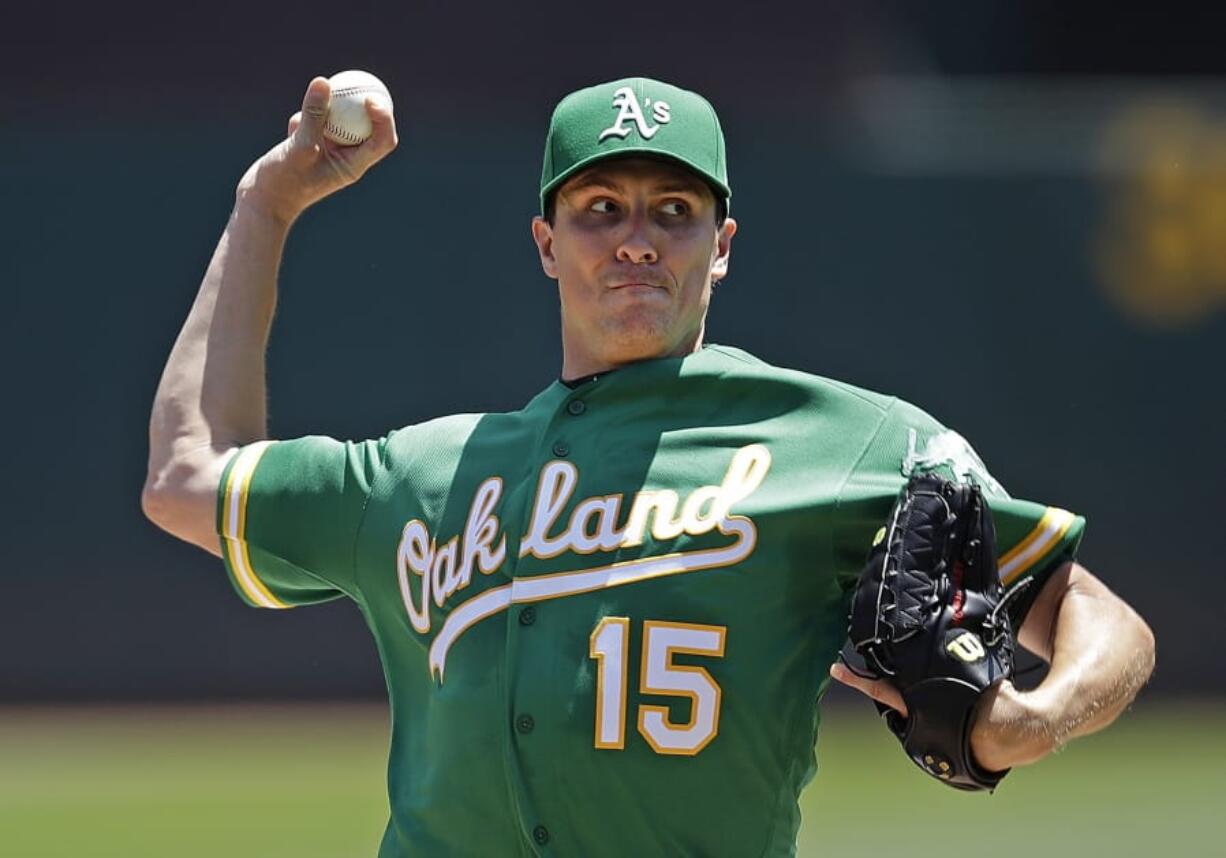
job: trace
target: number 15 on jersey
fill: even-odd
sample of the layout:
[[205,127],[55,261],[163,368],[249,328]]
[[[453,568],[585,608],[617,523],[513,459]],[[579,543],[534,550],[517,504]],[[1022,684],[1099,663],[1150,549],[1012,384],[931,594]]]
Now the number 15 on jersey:
[[[690,701],[689,721],[675,724],[669,717],[669,706],[639,704],[637,721],[638,731],[658,754],[695,756],[718,735],[722,690],[705,668],[697,666],[673,664],[674,654],[684,654],[723,658],[727,627],[652,620],[643,623],[640,681],[640,693],[684,698]],[[625,749],[630,620],[623,617],[606,617],[600,621],[590,636],[589,656],[597,661],[594,747],[598,749]]]

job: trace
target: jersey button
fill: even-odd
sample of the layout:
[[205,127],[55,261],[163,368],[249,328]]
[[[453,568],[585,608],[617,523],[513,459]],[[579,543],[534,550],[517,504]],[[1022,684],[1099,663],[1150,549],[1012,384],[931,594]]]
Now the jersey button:
[[519,622],[521,626],[531,626],[535,621],[536,612],[534,606],[529,606],[522,609],[519,615]]
[[548,829],[542,825],[537,825],[533,830],[533,837],[536,843],[543,846],[549,842],[550,836]]
[[558,442],[553,445],[552,450],[555,456],[560,457],[566,457],[569,453],[569,446],[563,442]]
[[535,726],[534,720],[532,716],[527,714],[521,714],[516,720],[515,725],[518,732],[522,734],[527,734],[532,732]]
[[573,416],[578,416],[582,414],[586,411],[586,404],[581,400],[576,399],[570,401],[567,406],[568,413]]

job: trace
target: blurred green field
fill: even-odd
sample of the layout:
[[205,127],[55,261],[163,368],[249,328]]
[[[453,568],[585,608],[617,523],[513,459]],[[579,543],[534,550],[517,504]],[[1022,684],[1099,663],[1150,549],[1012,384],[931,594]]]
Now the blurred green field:
[[[384,771],[387,720],[381,707],[309,706],[287,708],[238,706],[58,709],[0,709],[0,854],[3,858],[260,856],[264,858],[372,858],[385,820]],[[1226,702],[1138,706],[1107,733],[1083,740],[1040,765],[1011,775],[995,796],[963,795],[931,783],[905,760],[868,705],[830,708],[818,747],[822,770],[804,797],[805,821],[798,850],[800,856],[931,856],[974,853],[1051,858],[1077,855],[1170,856],[1226,854],[1219,831],[1226,791]]]

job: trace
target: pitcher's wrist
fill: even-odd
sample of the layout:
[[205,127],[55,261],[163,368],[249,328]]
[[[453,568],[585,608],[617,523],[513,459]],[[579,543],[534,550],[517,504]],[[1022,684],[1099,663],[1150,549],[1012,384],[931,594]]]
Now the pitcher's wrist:
[[239,216],[253,217],[266,221],[269,225],[287,230],[301,213],[303,209],[267,193],[253,184],[245,181],[239,183],[235,197],[235,214]]
[[970,736],[971,753],[979,766],[991,771],[999,771],[1035,762],[1051,753],[1057,746],[1052,725],[1041,696],[1031,692],[1020,691],[1007,681],[985,691],[976,710]]

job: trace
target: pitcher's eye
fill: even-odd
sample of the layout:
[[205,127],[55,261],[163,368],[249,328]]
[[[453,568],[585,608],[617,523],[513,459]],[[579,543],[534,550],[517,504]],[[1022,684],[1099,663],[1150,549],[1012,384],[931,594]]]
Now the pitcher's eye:
[[683,216],[689,213],[689,207],[685,202],[678,200],[672,200],[662,204],[660,208],[665,214],[678,217]]
[[601,198],[592,202],[589,207],[589,211],[604,214],[610,214],[616,212],[616,207],[612,200],[605,198]]

